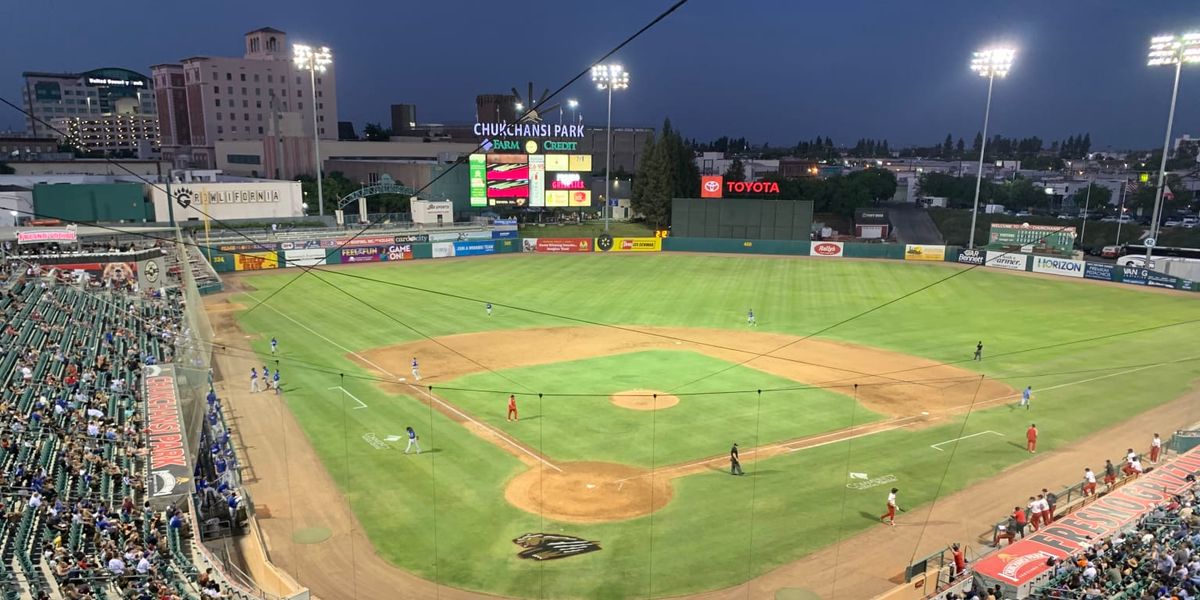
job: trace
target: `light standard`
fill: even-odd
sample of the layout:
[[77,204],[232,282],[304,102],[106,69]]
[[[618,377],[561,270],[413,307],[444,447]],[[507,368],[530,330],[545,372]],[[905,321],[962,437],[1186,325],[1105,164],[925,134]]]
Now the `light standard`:
[[1181,72],[1183,64],[1200,62],[1200,32],[1193,32],[1180,35],[1163,35],[1152,38],[1148,55],[1148,66],[1175,65],[1175,70],[1173,88],[1161,161],[1155,201],[1152,213],[1149,240],[1146,245],[1145,269],[1151,268],[1153,242],[1157,239],[1161,206],[1166,183],[1165,173]]
[[316,49],[303,45],[296,44],[294,48],[294,61],[296,68],[310,71],[310,76],[314,134],[314,150],[317,182],[319,215],[324,216],[322,163],[320,155],[319,142],[319,128],[318,124],[316,82],[315,73],[319,71],[324,73],[328,65],[332,63],[332,56],[329,48],[323,47]]
[[987,131],[990,114],[990,108],[994,79],[998,77],[1004,78],[1008,73],[1016,51],[1008,48],[993,48],[975,52],[971,62],[971,69],[981,77],[986,77],[989,82],[978,169],[974,198],[968,249],[973,249],[977,214],[981,184],[984,157],[987,140]]
[[578,125],[578,120],[576,114],[579,103],[576,99],[568,99],[567,104],[572,113],[572,125]]
[[629,72],[619,65],[605,65],[601,64],[593,66],[591,71],[592,79],[600,90],[607,90],[608,100],[607,129],[605,188],[605,234],[609,229],[610,201],[611,157],[612,131],[611,127],[612,107],[612,93],[614,89],[626,89],[629,84]]

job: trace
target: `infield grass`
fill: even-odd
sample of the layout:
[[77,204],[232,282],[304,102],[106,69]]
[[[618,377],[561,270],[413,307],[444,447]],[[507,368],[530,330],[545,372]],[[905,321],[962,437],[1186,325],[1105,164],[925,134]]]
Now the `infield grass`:
[[[561,525],[515,509],[503,500],[504,483],[526,468],[516,458],[411,398],[387,395],[345,354],[417,339],[400,321],[432,336],[488,330],[573,325],[577,323],[508,308],[519,305],[602,323],[719,328],[742,328],[747,307],[754,307],[762,330],[802,335],[816,332],[949,276],[949,280],[823,332],[822,336],[944,361],[968,360],[977,340],[985,342],[985,361],[960,365],[1004,380],[1017,389],[1033,384],[1041,451],[1053,449],[1182,394],[1200,374],[1195,360],[1134,371],[1143,365],[1197,356],[1198,324],[1165,325],[1200,320],[1200,298],[1057,279],[1026,277],[980,269],[964,273],[945,265],[759,257],[667,255],[516,256],[350,267],[352,278],[330,273],[311,273],[250,314],[238,316],[265,360],[271,336],[279,337],[286,399],[380,553],[399,566],[448,585],[522,597],[620,597],[676,594],[733,585],[876,524],[882,502],[881,489],[846,490],[847,471],[896,476],[908,507],[930,501],[944,472],[943,496],[1029,458],[1018,445],[1031,414],[1002,407],[973,412],[968,420],[916,431],[895,430],[748,464],[746,479],[710,472],[676,479],[673,502],[650,518],[595,525]],[[686,427],[647,434],[640,414],[624,419],[604,398],[576,406],[555,401],[542,407],[540,445],[552,460],[583,458],[649,464],[651,449],[685,457],[721,452],[746,419],[742,404],[690,416]],[[666,351],[646,362],[611,357],[504,372],[546,393],[582,389],[605,393],[634,387],[669,388],[677,380],[651,376],[665,366],[680,371],[709,368],[709,357]],[[600,540],[602,551],[544,564],[517,559],[513,537],[539,530]],[[820,431],[850,425],[852,402],[830,393],[825,411],[796,426]],[[362,435],[399,435],[407,424],[417,428],[429,453],[404,456],[402,442],[377,450]],[[502,417],[503,397],[454,397],[471,415],[494,422]],[[299,273],[291,270],[244,280],[258,290],[236,301],[249,306]],[[770,376],[734,369],[703,382],[712,389],[740,389]],[[763,438],[785,434],[789,406],[764,400]],[[947,470],[948,455],[928,446],[981,431],[997,431],[961,442]],[[367,281],[360,277],[470,296],[471,302]],[[319,280],[343,287],[393,318],[363,307]],[[484,300],[498,305],[491,320],[482,313]],[[487,385],[486,374],[462,380]],[[511,430],[531,443],[529,432]]]

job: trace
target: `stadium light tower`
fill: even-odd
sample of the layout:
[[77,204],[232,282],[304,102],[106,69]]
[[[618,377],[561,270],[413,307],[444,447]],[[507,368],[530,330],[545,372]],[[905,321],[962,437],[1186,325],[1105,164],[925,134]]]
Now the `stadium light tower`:
[[[296,44],[293,48],[294,63],[297,69],[308,70],[310,74],[311,92],[314,133],[314,150],[318,195],[317,203],[320,216],[324,216],[322,164],[319,147],[319,132],[315,83],[315,73],[320,72],[324,73],[328,65],[332,64],[332,56],[328,47],[322,47],[317,49],[304,45]],[[280,132],[276,132],[277,137]]]
[[[1173,88],[1162,155],[1154,206],[1152,213],[1149,240],[1157,240],[1163,198],[1166,187],[1165,173],[1182,67],[1186,63],[1200,63],[1200,32],[1190,32],[1182,35],[1162,35],[1152,38],[1148,54],[1147,66],[1175,65]],[[1150,269],[1153,250],[1153,243],[1146,243],[1145,268]]]
[[968,249],[974,249],[975,230],[982,176],[983,163],[987,140],[987,135],[993,86],[996,77],[1004,78],[1008,73],[1016,52],[1010,48],[992,48],[974,52],[970,69],[980,76],[987,78],[989,82],[977,176],[977,181],[975,189],[971,225]]
[[629,85],[630,74],[622,66],[613,64],[608,65],[600,64],[592,67],[592,79],[600,90],[607,90],[607,130],[605,190],[605,204],[604,208],[605,222],[605,233],[609,232],[609,223],[611,211],[611,160],[612,130],[611,126],[612,116],[612,93],[614,89],[626,89]]
[[572,124],[578,125],[577,111],[579,104],[578,100],[574,99],[568,99],[567,104],[572,113]]

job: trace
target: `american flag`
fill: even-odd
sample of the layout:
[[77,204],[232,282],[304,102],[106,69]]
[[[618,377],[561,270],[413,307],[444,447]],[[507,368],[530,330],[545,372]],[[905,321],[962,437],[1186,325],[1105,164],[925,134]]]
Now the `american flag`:
[[1136,193],[1138,187],[1136,182],[1131,180],[1127,180],[1125,185],[1125,189],[1126,193]]

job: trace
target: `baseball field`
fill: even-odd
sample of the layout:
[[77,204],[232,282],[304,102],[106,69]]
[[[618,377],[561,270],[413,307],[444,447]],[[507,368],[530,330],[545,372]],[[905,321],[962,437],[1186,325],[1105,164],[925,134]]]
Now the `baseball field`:
[[[455,588],[520,597],[595,597],[670,596],[734,586],[879,523],[888,489],[898,486],[902,508],[921,506],[1028,459],[1023,434],[1032,421],[1041,432],[1038,453],[1047,452],[1181,395],[1200,374],[1200,304],[1194,296],[976,269],[923,289],[963,269],[956,264],[663,254],[645,255],[529,255],[394,263],[309,274],[253,311],[246,311],[299,273],[298,269],[246,277],[226,308],[260,358],[244,360],[245,375],[223,374],[249,384],[248,370],[263,363],[282,370],[283,400],[295,416],[328,471],[379,555],[401,569]],[[580,538],[564,545],[526,537],[531,552],[513,540],[542,533]],[[728,451],[737,442],[745,477],[730,476]],[[1013,409],[1020,389],[1033,385],[1032,409]],[[408,426],[417,433],[422,453],[406,453]],[[297,538],[321,528],[321,522],[292,525]],[[508,394],[515,394],[520,420],[507,420]],[[970,360],[978,340],[985,344],[983,361]],[[899,571],[909,557],[898,555],[888,569]],[[279,339],[279,355],[270,355],[270,338]],[[420,381],[410,372],[413,357],[419,362]],[[751,307],[759,324],[745,322]]]

